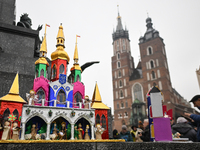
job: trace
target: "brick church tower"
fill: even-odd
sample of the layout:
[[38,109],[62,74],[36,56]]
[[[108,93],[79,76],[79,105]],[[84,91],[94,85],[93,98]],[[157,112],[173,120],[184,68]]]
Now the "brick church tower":
[[129,120],[130,115],[127,114],[131,114],[131,109],[132,99],[130,95],[129,86],[129,79],[134,67],[133,58],[131,55],[130,43],[128,29],[127,31],[126,26],[124,30],[121,21],[121,17],[118,12],[117,22],[118,20],[116,31],[114,31],[112,35],[113,39],[113,46],[112,67],[112,76],[113,88],[114,108],[114,121],[115,127],[119,128],[120,130],[122,124],[126,124]]

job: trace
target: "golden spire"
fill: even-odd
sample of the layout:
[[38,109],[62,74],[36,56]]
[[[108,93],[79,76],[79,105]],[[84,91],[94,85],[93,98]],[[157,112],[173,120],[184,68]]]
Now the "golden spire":
[[56,47],[57,47],[56,51],[54,51],[51,55],[51,57],[52,61],[58,59],[58,58],[61,59],[67,60],[69,63],[70,59],[67,53],[64,49],[65,48],[64,43],[65,40],[63,30],[62,24],[60,24],[58,34],[56,40],[57,38],[57,43]]
[[111,109],[103,103],[102,102],[100,93],[98,87],[97,83],[96,83],[93,95],[92,102],[92,108],[97,109]]
[[18,75],[19,77],[18,73],[17,73],[12,85],[10,89],[9,94],[5,95],[5,96],[0,98],[0,101],[10,101],[17,102],[26,103],[26,101],[22,98],[20,97],[19,92],[19,79]]
[[77,34],[76,36],[76,41],[75,45],[74,58],[74,62],[77,63],[78,63],[78,55],[77,42]]
[[47,53],[47,49],[46,36],[46,23],[45,25],[45,32],[44,36],[40,50],[40,52],[44,52]]

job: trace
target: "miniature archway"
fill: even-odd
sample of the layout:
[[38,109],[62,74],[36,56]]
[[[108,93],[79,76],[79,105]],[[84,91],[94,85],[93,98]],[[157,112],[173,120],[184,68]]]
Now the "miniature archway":
[[14,114],[16,118],[18,121],[19,113],[17,109],[16,108],[13,112],[13,116]]
[[64,74],[64,65],[62,63],[59,68],[59,74]]
[[64,104],[66,100],[66,95],[63,89],[60,89],[60,90],[57,95],[58,104],[61,104],[59,103]]
[[101,124],[102,128],[106,129],[106,120],[105,115],[102,115],[101,118]]
[[40,72],[40,76],[44,76],[44,70],[43,68]]
[[75,108],[79,108],[79,102],[82,102],[82,97],[80,93],[78,92],[76,93],[75,94],[73,100],[73,107]]
[[52,70],[52,77],[53,79],[56,78],[56,65],[54,63]]
[[[39,116],[35,116],[33,117],[29,120],[27,122],[25,125],[25,139],[39,139],[40,137],[40,135],[45,134],[47,129],[47,125],[45,121],[40,117]],[[35,132],[37,133],[35,137],[34,138],[31,134],[31,132]]]
[[4,112],[3,115],[4,120],[6,120],[10,113],[10,111],[8,107]]
[[89,125],[88,134],[91,140],[91,125],[89,121],[84,118],[80,118],[76,123],[75,121],[75,127],[76,125],[78,129],[82,128],[83,129],[78,131],[81,132],[78,134],[82,134],[82,135],[83,140],[86,135],[85,130],[86,132],[86,126]]
[[99,114],[97,114],[95,120],[95,125],[100,124],[100,118]]
[[60,116],[58,117],[54,120],[51,122],[50,129],[50,138],[53,139],[70,139],[71,137],[71,125],[68,120],[67,120],[63,117]]
[[42,103],[42,99],[45,99],[45,93],[43,89],[41,88],[37,91],[38,99],[37,103]]

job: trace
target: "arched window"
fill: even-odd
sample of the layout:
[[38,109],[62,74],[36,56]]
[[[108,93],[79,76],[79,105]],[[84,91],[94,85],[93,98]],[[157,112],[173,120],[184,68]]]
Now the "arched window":
[[119,83],[119,87],[122,87],[122,81],[120,79]]
[[40,72],[40,76],[44,76],[44,71],[43,68]]
[[66,96],[64,91],[63,90],[62,88],[58,93],[57,97],[58,103],[59,104],[60,103],[64,103],[66,100]]
[[19,115],[19,113],[17,109],[16,108],[13,112],[13,116],[14,114],[17,119],[18,119]]
[[121,108],[124,108],[124,104],[122,100],[121,104]]
[[77,80],[75,81],[80,81],[80,77],[81,76],[77,75]]
[[38,76],[38,68],[36,71],[36,79]]
[[45,99],[45,94],[43,90],[44,89],[39,89],[37,92],[38,98],[38,102],[36,103],[42,103],[42,99]]
[[100,117],[98,113],[96,116],[95,122],[96,124],[100,124]]
[[117,59],[120,59],[120,53],[117,53]]
[[154,65],[154,61],[152,59],[150,62],[151,68],[152,68],[156,67]]
[[136,99],[140,101],[143,101],[143,94],[141,85],[137,83],[137,84],[134,85],[133,90],[134,100],[136,100]]
[[78,106],[79,108],[79,102],[82,102],[82,97],[80,93],[78,91],[74,96],[74,104],[75,102],[74,106]]
[[56,65],[54,63],[52,71],[52,77],[53,79],[56,78]]
[[157,78],[155,77],[155,73],[156,72],[152,71],[152,79],[153,79]]
[[121,98],[125,96],[123,96],[123,91],[121,89],[120,94],[120,96]]
[[103,114],[101,117],[101,121],[102,129],[103,127],[106,131],[106,118]]
[[117,67],[120,68],[121,67],[121,63],[119,62],[117,62]]
[[64,66],[65,65],[61,64],[59,70],[59,74],[63,74],[64,72]]
[[119,69],[118,73],[118,77],[121,77],[121,71]]
[[148,48],[149,55],[153,54],[152,53],[152,49],[153,48],[149,47]]
[[8,115],[9,117],[10,111],[8,107],[4,112],[3,115],[4,120],[7,120]]

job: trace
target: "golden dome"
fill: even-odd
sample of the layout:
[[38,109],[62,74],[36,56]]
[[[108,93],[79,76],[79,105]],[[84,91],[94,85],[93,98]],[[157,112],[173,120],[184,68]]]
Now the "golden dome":
[[47,64],[45,65],[49,66],[49,64],[46,59],[47,58],[41,57],[35,62],[35,66],[37,64]]
[[59,29],[57,37],[57,43],[56,47],[57,47],[56,51],[54,51],[51,55],[51,57],[52,61],[58,59],[58,58],[61,59],[67,60],[69,63],[70,59],[67,53],[64,49],[65,48],[64,43],[65,40],[63,30],[62,23],[59,27]]
[[73,67],[69,70],[71,71],[76,70],[80,70],[82,73],[82,70],[80,66],[78,65],[80,64],[73,64]]

